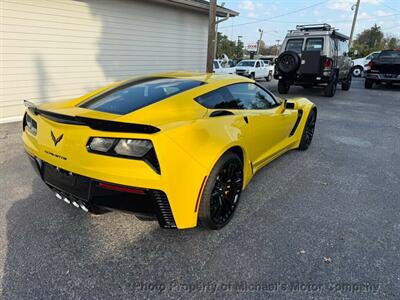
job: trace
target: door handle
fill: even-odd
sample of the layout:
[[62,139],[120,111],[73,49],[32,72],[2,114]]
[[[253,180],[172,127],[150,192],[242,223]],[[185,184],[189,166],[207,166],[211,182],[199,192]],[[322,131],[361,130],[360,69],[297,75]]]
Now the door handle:
[[249,117],[245,116],[243,117],[245,122],[248,124],[248,118]]

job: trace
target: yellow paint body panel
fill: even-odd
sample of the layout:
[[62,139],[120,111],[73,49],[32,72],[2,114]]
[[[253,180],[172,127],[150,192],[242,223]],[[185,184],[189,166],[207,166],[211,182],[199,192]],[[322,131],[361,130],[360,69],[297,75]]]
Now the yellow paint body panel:
[[[185,78],[207,82],[202,86],[184,92],[124,115],[117,115],[76,107],[79,103],[97,94],[123,83],[116,83],[74,100],[40,105],[40,109],[65,115],[86,117],[104,120],[150,125],[160,128],[159,132],[153,134],[110,132],[95,130],[89,127],[58,123],[43,116],[26,111],[37,123],[37,136],[32,135],[27,129],[23,133],[23,142],[28,153],[50,164],[74,173],[101,181],[129,186],[161,190],[167,195],[177,228],[189,228],[197,225],[196,201],[204,178],[209,175],[214,165],[223,154],[232,147],[240,147],[243,153],[244,169],[244,188],[256,172],[275,158],[289,150],[298,147],[307,117],[314,105],[305,98],[291,99],[296,105],[296,109],[283,109],[283,105],[267,110],[231,110],[235,115],[211,118],[209,116],[212,111],[197,103],[193,98],[230,84],[255,81],[239,76],[187,73],[157,74],[153,76]],[[161,174],[157,174],[149,165],[142,161],[89,153],[86,148],[89,137],[108,137],[148,139],[152,141],[160,164]],[[303,116],[294,135],[289,135],[298,117],[298,109],[303,110]],[[63,134],[63,139],[55,147],[51,137],[51,130],[57,136]],[[53,154],[68,158],[63,160]],[[248,119],[248,125],[244,120],[245,115]]]

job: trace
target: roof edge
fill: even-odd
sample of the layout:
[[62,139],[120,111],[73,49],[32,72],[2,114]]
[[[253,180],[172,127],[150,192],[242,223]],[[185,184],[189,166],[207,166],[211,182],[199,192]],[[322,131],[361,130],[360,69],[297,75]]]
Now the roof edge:
[[[187,8],[199,10],[204,12],[208,12],[210,7],[210,5],[208,1],[202,0],[152,0],[157,2],[161,2]],[[225,17],[229,15],[230,17],[234,17],[239,15],[239,12],[217,5],[216,15],[219,17]]]

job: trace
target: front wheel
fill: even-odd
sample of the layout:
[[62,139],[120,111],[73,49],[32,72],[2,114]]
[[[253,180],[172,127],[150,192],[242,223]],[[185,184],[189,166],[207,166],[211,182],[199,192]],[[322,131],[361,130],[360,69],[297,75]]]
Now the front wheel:
[[341,87],[343,89],[341,90],[348,91],[350,89],[352,81],[352,77],[350,73],[344,82],[343,80]]
[[228,224],[232,217],[237,206],[243,185],[243,164],[239,156],[232,152],[227,152],[220,158],[212,170],[202,194],[199,210],[199,220],[200,224],[209,229],[216,230],[221,228]]
[[311,143],[313,138],[315,127],[317,114],[315,109],[312,109],[308,117],[304,128],[303,131],[299,147],[298,149],[302,151],[303,151],[307,150]]

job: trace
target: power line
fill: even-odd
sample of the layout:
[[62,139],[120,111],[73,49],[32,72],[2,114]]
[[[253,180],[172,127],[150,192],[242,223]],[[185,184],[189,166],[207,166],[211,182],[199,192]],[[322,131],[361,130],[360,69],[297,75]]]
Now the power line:
[[[324,0],[309,6],[305,7],[295,10],[282,14],[274,16],[269,18],[264,19],[260,19],[253,21],[239,24],[231,25],[234,26],[241,26],[258,23],[265,22],[269,21],[270,20],[285,16],[299,12],[306,10],[310,8],[318,6],[329,1],[330,0]],[[220,27],[223,28],[227,28],[225,27]]]

